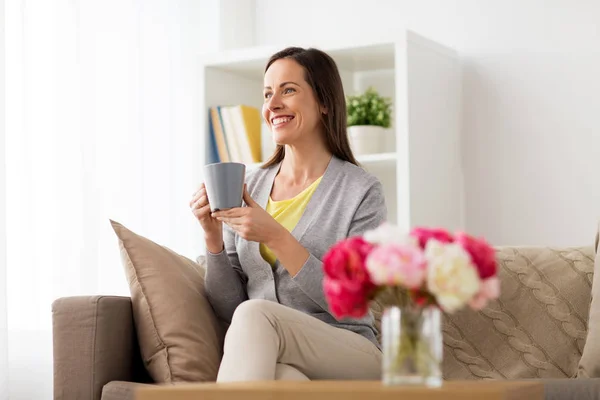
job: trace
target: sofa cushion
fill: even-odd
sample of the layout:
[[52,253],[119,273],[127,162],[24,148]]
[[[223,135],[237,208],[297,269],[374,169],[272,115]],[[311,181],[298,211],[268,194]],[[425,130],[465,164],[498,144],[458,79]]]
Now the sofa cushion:
[[118,237],[122,261],[130,288],[133,314],[142,358],[148,371],[154,382],[161,383],[215,381],[222,353],[223,332],[205,295],[203,269],[201,265],[145,238],[136,234],[117,222],[111,221],[114,230]]
[[592,290],[592,297],[589,314],[589,328],[586,342],[582,357],[579,363],[578,373],[578,377],[587,378],[600,378],[600,255],[598,254],[600,251],[599,243],[600,237],[600,225],[596,233],[595,248],[596,252],[595,257],[595,262],[593,283]]
[[[443,328],[444,346],[443,374],[445,379],[506,379],[561,378],[574,376],[584,347],[593,270],[593,247],[555,249],[542,247],[507,247],[497,248],[501,294],[499,299],[491,302],[480,312],[464,309],[452,315],[444,315]],[[380,327],[381,305],[376,303],[371,306],[376,318],[376,325]]]

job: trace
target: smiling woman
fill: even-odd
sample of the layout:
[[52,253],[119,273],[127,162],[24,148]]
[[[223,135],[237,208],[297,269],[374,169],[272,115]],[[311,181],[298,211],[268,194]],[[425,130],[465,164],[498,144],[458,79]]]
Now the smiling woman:
[[380,374],[381,353],[376,337],[372,314],[360,319],[338,320],[332,316],[323,293],[322,257],[335,242],[346,237],[361,234],[380,225],[386,218],[387,212],[381,182],[358,166],[350,149],[346,131],[346,113],[344,92],[336,64],[328,54],[315,49],[288,48],[272,56],[265,68],[263,116],[277,145],[274,155],[263,167],[247,174],[243,198],[246,206],[212,213],[203,187],[196,193],[190,205],[204,231],[207,251],[206,293],[217,315],[231,324],[225,341],[224,354],[217,381],[236,381],[287,379],[377,379]]

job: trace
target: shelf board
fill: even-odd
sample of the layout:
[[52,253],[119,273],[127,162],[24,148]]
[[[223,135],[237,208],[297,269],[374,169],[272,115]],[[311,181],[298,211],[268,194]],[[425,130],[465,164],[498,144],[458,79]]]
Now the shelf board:
[[[370,43],[360,44],[350,47],[320,47],[307,45],[302,47],[316,47],[328,53],[335,61],[339,69],[348,72],[361,72],[381,70],[390,70],[394,68],[395,56],[395,44],[391,43]],[[283,47],[266,46],[232,51],[227,51],[211,55],[205,55],[202,60],[204,67],[218,69],[253,79],[262,80],[265,66],[270,56],[276,52],[283,49]]]
[[[352,73],[366,72],[382,70],[393,70],[395,66],[395,60],[397,45],[404,46],[406,42],[411,42],[445,56],[455,58],[458,53],[409,30],[389,40],[373,40],[369,39],[342,44],[320,43],[297,43],[297,47],[321,49],[333,57],[340,70]],[[284,46],[267,45],[237,49],[233,49],[202,55],[199,60],[204,67],[218,69],[232,73],[252,79],[262,80],[265,66],[270,56],[284,48]]]

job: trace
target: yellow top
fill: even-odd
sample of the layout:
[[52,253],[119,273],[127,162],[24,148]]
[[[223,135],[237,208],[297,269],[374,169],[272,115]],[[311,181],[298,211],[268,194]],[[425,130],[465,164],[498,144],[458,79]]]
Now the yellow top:
[[[266,210],[274,219],[291,232],[299,221],[308,203],[323,177],[319,177],[318,179],[300,193],[293,198],[279,201],[273,201],[270,196],[266,208]],[[275,263],[276,257],[268,247],[261,243],[259,247],[261,255],[272,267]]]

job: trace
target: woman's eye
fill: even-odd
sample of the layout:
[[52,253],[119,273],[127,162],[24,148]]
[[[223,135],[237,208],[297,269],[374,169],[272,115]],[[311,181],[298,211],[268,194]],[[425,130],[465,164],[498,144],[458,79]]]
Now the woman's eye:
[[292,88],[287,88],[284,90],[284,94],[292,93],[296,91]]
[[265,93],[264,96],[265,99],[267,99],[271,97],[273,95],[270,93]]

